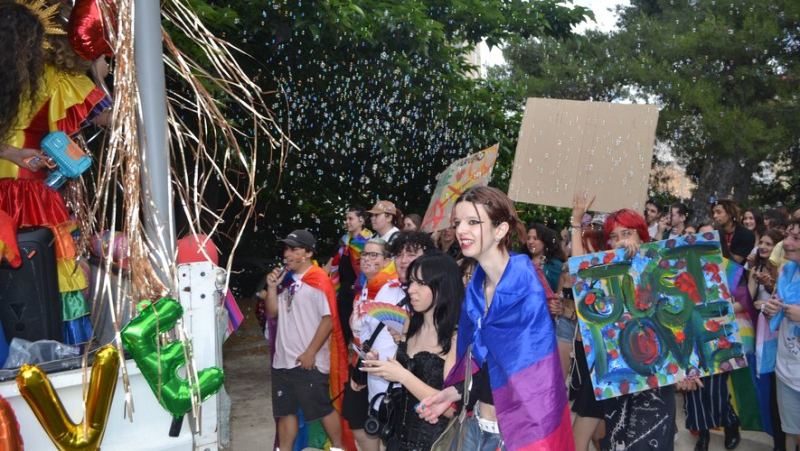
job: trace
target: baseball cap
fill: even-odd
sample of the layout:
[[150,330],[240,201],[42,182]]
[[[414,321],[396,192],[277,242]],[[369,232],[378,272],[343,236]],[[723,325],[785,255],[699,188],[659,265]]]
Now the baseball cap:
[[278,240],[278,242],[281,242],[292,247],[300,247],[308,249],[315,249],[315,245],[316,241],[313,235],[306,230],[300,229],[292,232],[284,239]]
[[394,204],[389,201],[381,200],[376,203],[371,210],[366,211],[371,214],[376,214],[385,213],[393,215],[397,215],[397,210]]

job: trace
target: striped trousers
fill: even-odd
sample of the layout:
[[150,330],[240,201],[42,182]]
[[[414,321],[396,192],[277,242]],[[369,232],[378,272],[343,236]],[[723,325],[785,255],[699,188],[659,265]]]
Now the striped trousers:
[[714,428],[735,425],[739,425],[739,420],[731,404],[728,386],[728,373],[722,373],[700,379],[705,386],[695,390],[686,392],[686,400],[684,408],[686,415],[686,429],[691,430],[708,430]]

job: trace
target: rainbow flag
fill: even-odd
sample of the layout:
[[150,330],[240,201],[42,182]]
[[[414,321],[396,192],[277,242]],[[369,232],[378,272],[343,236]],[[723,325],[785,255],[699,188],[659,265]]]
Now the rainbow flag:
[[340,288],[339,271],[340,260],[343,255],[348,255],[358,280],[360,274],[360,267],[358,261],[366,243],[374,235],[368,230],[365,229],[355,236],[352,236],[348,233],[343,236],[340,241],[341,245],[332,260],[331,265],[330,277],[336,292],[338,294]]
[[226,294],[224,303],[228,314],[228,327],[224,338],[225,340],[238,329],[243,321],[243,315],[230,289],[228,289]]
[[[457,349],[460,362],[471,342],[474,360],[481,366],[486,362],[499,424],[506,447],[510,450],[575,450],[564,382],[553,326],[548,312],[544,288],[530,260],[524,255],[513,255],[496,288],[492,303],[484,316],[486,302],[483,290],[485,272],[479,265],[467,290],[460,318]],[[512,343],[516,352],[508,352]],[[448,382],[461,378],[448,377]]]

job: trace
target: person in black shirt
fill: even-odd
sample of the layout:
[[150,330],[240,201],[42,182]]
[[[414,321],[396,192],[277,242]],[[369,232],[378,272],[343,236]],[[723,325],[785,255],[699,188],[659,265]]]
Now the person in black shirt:
[[[349,322],[353,309],[353,300],[355,296],[355,286],[360,275],[359,258],[365,244],[372,236],[372,232],[364,228],[366,212],[363,207],[355,205],[348,208],[345,219],[345,225],[347,232],[340,240],[336,254],[325,264],[325,269],[335,280],[338,274],[338,283],[337,300],[339,317],[344,337],[345,343],[349,344],[353,337]],[[337,285],[336,279],[333,284]]]

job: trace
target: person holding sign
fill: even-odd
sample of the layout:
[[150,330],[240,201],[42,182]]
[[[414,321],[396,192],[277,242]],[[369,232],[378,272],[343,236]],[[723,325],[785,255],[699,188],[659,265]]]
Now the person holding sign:
[[[606,435],[602,443],[603,450],[621,449],[632,450],[655,450],[672,449],[674,445],[676,409],[675,398],[675,390],[695,390],[703,385],[700,381],[686,378],[672,386],[661,387],[608,399],[603,402],[606,422]],[[610,214],[605,223],[605,231],[609,249],[625,249],[629,259],[638,254],[640,245],[650,241],[648,227],[643,217],[633,210],[623,209]]]

